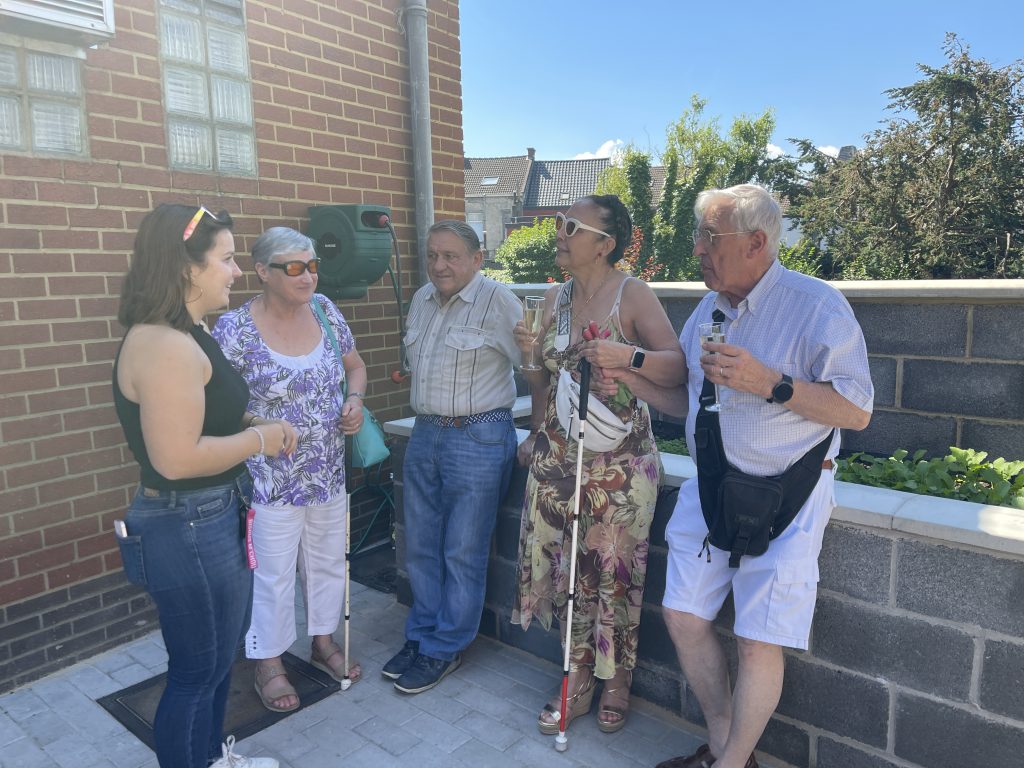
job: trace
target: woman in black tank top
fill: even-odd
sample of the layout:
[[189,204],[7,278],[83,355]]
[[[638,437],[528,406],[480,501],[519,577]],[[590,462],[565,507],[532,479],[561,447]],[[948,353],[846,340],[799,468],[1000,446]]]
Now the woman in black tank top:
[[232,754],[233,739],[223,745],[222,729],[232,662],[249,622],[252,582],[244,536],[250,482],[244,460],[257,452],[272,456],[295,449],[297,433],[287,422],[262,420],[245,411],[250,391],[207,331],[202,318],[227,306],[231,284],[241,273],[235,263],[231,216],[189,206],[164,204],[143,218],[135,243],[131,265],[123,284],[118,320],[127,330],[113,367],[114,404],[128,444],[140,467],[140,487],[123,521],[114,523],[127,579],[146,588],[157,607],[168,658],[168,679],[154,722],[154,739],[160,768],[204,768],[217,757],[216,767],[278,768],[272,758],[245,758]]

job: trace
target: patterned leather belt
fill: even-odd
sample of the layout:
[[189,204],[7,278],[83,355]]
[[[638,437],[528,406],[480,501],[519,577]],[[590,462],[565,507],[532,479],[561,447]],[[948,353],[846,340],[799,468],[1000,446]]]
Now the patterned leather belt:
[[511,409],[505,408],[501,408],[481,413],[454,417],[426,414],[417,415],[416,420],[447,428],[461,428],[478,423],[484,423],[512,421]]

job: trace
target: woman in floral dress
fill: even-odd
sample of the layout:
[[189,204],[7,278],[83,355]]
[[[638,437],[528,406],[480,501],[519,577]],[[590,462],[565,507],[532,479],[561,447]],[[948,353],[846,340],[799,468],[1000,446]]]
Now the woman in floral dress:
[[[631,368],[662,387],[676,387],[685,380],[684,362],[677,338],[658,299],[646,284],[615,268],[633,234],[629,214],[617,196],[588,196],[576,202],[564,216],[558,213],[556,264],[573,277],[565,285],[552,287],[545,296],[542,371],[526,372],[533,400],[531,435],[520,447],[520,462],[530,465],[521,530],[518,587],[512,621],[527,629],[534,618],[547,630],[555,614],[563,628],[566,618],[577,444],[558,419],[556,403],[560,371],[568,371],[577,382],[579,359],[588,358],[599,380],[603,368]],[[597,724],[605,732],[617,731],[626,723],[647,563],[649,531],[657,496],[661,466],[652,435],[648,408],[623,386],[611,398],[590,393],[629,428],[619,445],[609,450],[584,450],[577,556],[578,569],[570,645],[568,722],[590,710],[596,679],[605,680]],[[537,722],[542,733],[558,733],[560,697],[554,698],[542,711]],[[521,322],[515,331],[522,350],[529,350],[533,337]]]
[[[257,659],[255,687],[265,707],[277,712],[295,710],[301,702],[281,663],[281,655],[296,639],[294,596],[296,564],[304,587],[308,634],[312,635],[311,663],[338,680],[358,680],[360,667],[345,670],[345,655],[333,639],[343,606],[346,521],[348,510],[344,466],[344,435],[356,433],[362,422],[362,400],[368,378],[347,323],[332,302],[316,292],[318,262],[311,239],[294,230],[278,226],[264,232],[253,245],[254,267],[264,289],[261,295],[221,317],[212,331],[228,359],[246,380],[250,390],[249,411],[264,418],[287,419],[299,432],[298,447],[292,456],[250,458],[249,468],[254,480],[252,541],[256,560],[252,616],[245,643],[247,657]],[[324,328],[311,302],[316,302],[330,325]],[[341,393],[342,382],[348,380],[347,397]]]

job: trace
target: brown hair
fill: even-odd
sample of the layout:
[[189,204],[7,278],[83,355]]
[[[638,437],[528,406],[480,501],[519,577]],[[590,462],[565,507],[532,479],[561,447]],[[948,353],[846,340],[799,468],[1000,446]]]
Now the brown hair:
[[122,285],[118,321],[126,329],[138,323],[166,324],[178,330],[188,331],[194,323],[186,308],[186,299],[190,284],[189,267],[194,264],[205,268],[207,251],[211,249],[218,232],[233,227],[233,220],[226,210],[215,215],[204,214],[188,240],[183,242],[184,231],[197,211],[197,207],[177,204],[162,204],[143,218],[135,239],[131,263]]

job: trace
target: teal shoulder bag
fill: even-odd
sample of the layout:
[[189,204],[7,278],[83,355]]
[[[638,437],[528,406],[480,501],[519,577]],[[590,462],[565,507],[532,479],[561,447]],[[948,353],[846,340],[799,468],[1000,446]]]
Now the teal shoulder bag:
[[[391,455],[387,447],[384,433],[379,423],[368,408],[363,404],[363,422],[361,428],[352,438],[352,467],[365,468],[381,463]],[[335,333],[322,308],[314,297],[311,304],[329,340],[340,366],[344,367],[339,345]],[[347,380],[342,383],[343,396],[347,395]]]

